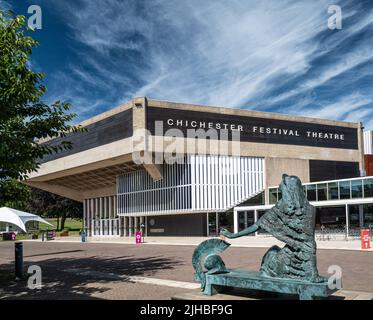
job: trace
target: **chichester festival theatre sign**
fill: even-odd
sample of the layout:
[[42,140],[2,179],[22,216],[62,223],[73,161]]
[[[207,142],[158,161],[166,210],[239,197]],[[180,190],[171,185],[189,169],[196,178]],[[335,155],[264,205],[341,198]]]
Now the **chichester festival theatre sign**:
[[[211,130],[224,131],[228,133],[228,139],[232,138],[232,132],[240,132],[240,141],[245,142],[252,142],[276,144],[284,144],[347,149],[358,149],[358,133],[356,128],[326,125],[304,122],[263,118],[205,112],[175,109],[166,109],[154,107],[148,107],[147,112],[147,127],[153,135],[163,135],[166,130],[173,129],[178,129],[182,131],[185,137],[189,136],[191,130],[198,131],[202,130],[206,131]],[[159,130],[159,123],[163,124],[161,130]]]

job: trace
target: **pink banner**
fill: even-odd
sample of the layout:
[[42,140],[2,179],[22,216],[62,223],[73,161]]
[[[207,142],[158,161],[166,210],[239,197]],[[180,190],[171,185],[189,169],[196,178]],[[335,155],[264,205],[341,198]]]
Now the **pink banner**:
[[140,244],[142,242],[141,238],[142,240],[142,233],[140,232],[136,232],[135,237],[136,244]]

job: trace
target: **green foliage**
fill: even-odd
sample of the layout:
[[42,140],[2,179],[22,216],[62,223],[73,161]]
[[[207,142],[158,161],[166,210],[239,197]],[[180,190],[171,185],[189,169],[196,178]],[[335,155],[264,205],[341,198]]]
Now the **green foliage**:
[[0,207],[4,206],[20,210],[27,210],[31,194],[29,187],[13,179],[5,179],[0,181]]
[[43,84],[44,74],[33,72],[30,66],[30,56],[34,48],[38,46],[38,42],[29,35],[32,31],[26,24],[26,18],[22,16],[16,16],[12,13],[0,10],[0,180],[6,178],[25,179],[29,173],[38,169],[39,165],[38,160],[49,154],[71,148],[71,143],[63,140],[59,145],[53,146],[38,143],[41,139],[57,137],[63,137],[72,132],[86,130],[68,124],[76,115],[67,113],[70,107],[70,103],[57,101],[49,106],[40,99],[47,90]]
[[[40,215],[44,217],[54,218],[58,217],[57,224],[57,229],[64,229],[65,220],[68,218],[75,218],[82,219],[83,215],[83,207],[82,203],[53,194],[39,189],[31,188],[31,195],[30,199],[28,203],[28,210],[33,213]],[[61,217],[61,225],[58,223]]]

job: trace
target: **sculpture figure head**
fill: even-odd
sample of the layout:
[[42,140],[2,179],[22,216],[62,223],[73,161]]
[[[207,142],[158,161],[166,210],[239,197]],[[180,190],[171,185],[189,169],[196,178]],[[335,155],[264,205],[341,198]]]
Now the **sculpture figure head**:
[[286,206],[287,210],[286,211],[290,214],[292,214],[299,209],[305,207],[308,203],[301,181],[297,176],[288,176],[287,174],[283,174],[281,183],[279,189],[282,194],[282,198],[278,203],[282,206]]

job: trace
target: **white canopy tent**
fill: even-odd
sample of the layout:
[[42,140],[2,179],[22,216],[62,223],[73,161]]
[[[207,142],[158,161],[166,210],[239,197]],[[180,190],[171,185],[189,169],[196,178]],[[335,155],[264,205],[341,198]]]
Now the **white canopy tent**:
[[25,232],[27,232],[26,228],[25,224],[29,221],[36,221],[49,225],[53,227],[53,225],[49,223],[45,220],[43,219],[39,216],[25,212],[10,208],[6,207],[2,207],[1,209],[0,207],[0,222],[3,222],[7,224],[11,224],[15,225]]

